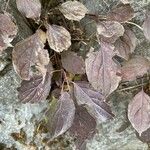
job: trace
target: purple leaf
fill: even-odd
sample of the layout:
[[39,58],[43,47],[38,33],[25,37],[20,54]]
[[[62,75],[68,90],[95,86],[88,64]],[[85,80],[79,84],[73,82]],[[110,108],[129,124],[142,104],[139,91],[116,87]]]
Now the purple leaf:
[[117,40],[114,45],[115,45],[115,52],[117,52],[117,55],[127,60],[129,59],[129,55],[134,52],[135,48],[136,48],[137,40],[137,39],[134,33],[129,29],[127,29],[126,31],[125,29],[124,35]]
[[122,4],[120,5],[119,5],[115,8],[110,11],[107,15],[107,20],[120,22],[122,22],[120,23],[125,22],[132,19],[134,16],[134,9],[129,5],[131,4]]
[[141,91],[137,94],[135,95],[133,99],[130,103],[128,107],[128,117],[132,125],[137,131],[140,135],[149,128],[150,128],[150,110],[149,112],[150,104],[150,98],[143,90]]
[[145,58],[141,56],[135,56],[135,57],[124,63],[121,69],[122,79],[124,81],[131,81],[136,79],[136,77],[142,76],[147,73],[150,68],[150,62]]
[[62,92],[61,95],[58,100],[54,98],[53,97],[53,102],[52,100],[51,105],[49,111],[47,112],[48,120],[48,127],[50,131],[51,135],[51,139],[55,138],[64,133],[70,128],[73,122],[75,113],[75,108],[74,103],[69,93],[65,92]]
[[84,74],[85,72],[85,63],[82,57],[77,55],[76,53],[71,51],[66,51],[68,52],[63,52],[61,55],[61,59],[62,65],[66,71],[67,71],[74,74]]
[[121,36],[123,36],[124,32],[124,28],[119,22],[113,21],[102,21],[98,23],[97,26],[97,31],[99,35],[102,40],[109,43],[113,43]]
[[76,138],[75,142],[76,146],[76,149],[81,150],[85,150],[86,146],[87,139],[88,140],[89,140],[93,137],[96,132],[96,124],[95,120],[87,111],[84,107],[80,106],[79,105],[76,109],[75,118],[73,124],[69,130],[69,131],[71,135],[71,136]]
[[50,47],[57,52],[62,52],[64,50],[68,50],[68,49],[71,45],[71,36],[70,34],[64,27],[56,25],[48,25],[47,28],[47,36],[48,42]]
[[43,81],[43,76],[41,75],[36,75],[34,76],[28,81],[23,80],[21,84],[21,87],[18,88],[19,95],[18,96],[21,102],[25,103],[29,102],[33,103],[35,102],[39,102],[46,99],[49,94],[51,87],[51,79],[52,75],[51,73],[53,69],[51,64],[50,64],[47,66],[49,71],[47,72],[45,77]]
[[16,2],[18,10],[28,18],[37,19],[39,19],[41,14],[41,5],[40,0],[16,0]]
[[93,52],[89,52],[88,57],[85,61],[86,67],[86,73],[89,81],[94,88],[94,89],[99,91],[102,92],[103,95],[107,96],[113,92],[118,86],[119,82],[121,81],[121,77],[116,74],[119,72],[119,69],[117,65],[112,59],[114,52],[113,53],[114,48],[110,44],[106,43],[101,43],[101,48],[99,51]]
[[91,115],[100,123],[106,121],[108,119],[112,119],[114,115],[113,114],[109,106],[105,101],[105,99],[103,95],[101,93],[97,92],[90,87],[88,83],[85,86],[85,82],[83,85],[82,83],[78,84],[74,83],[74,95],[77,101],[78,105],[85,105],[85,106],[90,114]]
[[0,15],[0,54],[8,47],[12,47],[12,45],[10,43],[15,37],[17,34],[18,27],[17,29],[17,27],[12,20],[12,16],[10,14],[6,13],[2,14],[1,12]]
[[49,62],[49,55],[47,50],[43,49],[44,48],[44,44],[46,41],[46,37],[45,33],[41,30],[37,30],[37,31],[35,34],[20,42],[15,45],[12,55],[13,63],[14,68],[17,73],[21,78],[25,80],[29,80],[32,75],[31,68],[31,66],[35,65],[45,77],[46,72],[45,67]]
[[65,2],[61,5],[59,9],[65,17],[66,18],[69,20],[72,20],[79,21],[83,18],[84,18],[85,15],[88,11],[86,7],[81,3],[75,0],[76,1],[69,1]]

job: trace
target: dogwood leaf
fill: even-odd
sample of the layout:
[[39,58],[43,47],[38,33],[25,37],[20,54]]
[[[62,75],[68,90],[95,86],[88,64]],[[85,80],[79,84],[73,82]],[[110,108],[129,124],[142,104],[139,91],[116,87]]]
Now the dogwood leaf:
[[130,4],[122,4],[120,5],[119,5],[115,8],[110,11],[107,15],[107,20],[121,22],[125,22],[132,19],[134,16],[134,10],[131,6]]
[[86,69],[86,73],[89,81],[94,88],[96,90],[101,91],[103,95],[107,96],[111,93],[117,88],[119,83],[121,79],[121,77],[116,74],[119,72],[119,69],[117,65],[112,59],[114,52],[113,53],[114,48],[113,46],[107,43],[101,43],[101,47],[99,51],[93,52],[89,52],[88,56],[85,61]]
[[135,95],[133,99],[130,103],[128,107],[128,117],[132,125],[137,131],[140,134],[149,128],[150,128],[150,98],[143,90],[141,91],[137,94]]
[[124,32],[124,28],[119,22],[113,21],[102,21],[98,23],[97,26],[97,31],[100,36],[103,40],[104,41],[111,43],[113,43],[121,36],[123,36]]
[[63,50],[67,50],[71,45],[71,38],[70,34],[64,27],[56,25],[48,25],[47,28],[47,36],[48,42],[50,47],[57,52],[62,52]]
[[94,118],[87,112],[86,108],[82,107],[84,106],[79,106],[76,108],[75,117],[73,123],[73,124],[69,130],[69,132],[71,135],[71,136],[76,138],[75,142],[76,146],[76,149],[83,150],[86,148],[86,144],[87,140],[89,140],[93,137],[96,132],[96,123]]
[[62,66],[69,72],[75,74],[84,74],[85,72],[85,63],[82,57],[77,55],[76,53],[71,51],[66,51],[68,52],[64,52],[61,54],[61,58]]
[[51,80],[53,68],[52,69],[52,65],[50,62],[49,65],[47,67],[48,72],[46,74],[44,80],[42,75],[34,75],[29,81],[23,80],[21,83],[21,87],[18,88],[18,93],[19,91],[18,97],[21,102],[25,103],[29,102],[33,103],[35,102],[39,102],[46,99],[50,91],[51,87]]
[[73,122],[75,113],[75,108],[74,103],[69,93],[65,92],[62,92],[58,100],[54,98],[51,105],[48,114],[47,112],[48,120],[48,127],[50,131],[51,135],[51,139],[55,138],[64,133],[70,128]]
[[91,88],[90,87],[88,83],[83,83],[85,84],[81,83],[77,84],[78,83],[74,83],[74,95],[77,101],[78,105],[84,105],[87,109],[90,114],[91,115],[100,123],[106,121],[108,119],[112,119],[114,115],[113,114],[109,106],[105,101],[105,99],[103,95],[101,93],[97,92]]
[[12,16],[10,14],[6,13],[2,14],[4,13],[0,13],[0,21],[1,19],[0,24],[0,53],[4,52],[2,51],[4,50],[8,47],[12,47],[12,45],[10,43],[15,37],[17,34],[18,27],[17,29],[17,27],[12,20]]
[[37,19],[39,19],[41,14],[41,5],[40,0],[16,0],[16,2],[18,10],[28,18]]
[[49,62],[49,55],[47,51],[48,50],[42,49],[44,48],[44,44],[46,41],[46,37],[45,33],[41,30],[37,30],[35,34],[20,42],[16,44],[13,50],[12,57],[13,55],[13,65],[15,70],[20,77],[25,80],[29,80],[32,74],[31,67],[32,66],[34,65],[41,70],[41,72],[43,75],[45,71],[41,68],[45,68],[45,67]]
[[126,29],[123,36],[121,37],[115,42],[114,47],[115,45],[115,50],[117,53],[117,55],[127,60],[129,59],[129,55],[134,52],[135,48],[136,48],[137,40],[136,36],[135,35],[130,29]]
[[88,11],[86,7],[81,3],[75,0],[76,1],[68,1],[62,4],[60,8],[59,9],[62,13],[68,20],[72,20],[79,21],[83,18],[84,18],[85,15]]
[[142,76],[147,73],[150,68],[150,62],[145,58],[141,56],[135,56],[135,57],[124,63],[122,67],[121,68],[122,80],[127,81],[131,81],[136,79],[136,77]]

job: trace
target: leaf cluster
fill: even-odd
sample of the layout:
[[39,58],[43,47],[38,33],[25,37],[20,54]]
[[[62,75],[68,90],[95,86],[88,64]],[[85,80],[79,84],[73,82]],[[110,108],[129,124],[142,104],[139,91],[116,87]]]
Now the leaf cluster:
[[[134,16],[134,11],[128,0],[121,0],[119,4],[107,13],[105,15],[95,14],[90,14],[87,8],[80,1],[69,1],[61,3],[52,4],[51,1],[46,2],[37,0],[16,0],[16,4],[18,9],[25,17],[34,22],[34,34],[13,46],[12,59],[14,69],[22,80],[21,86],[18,89],[18,96],[21,102],[26,103],[30,102],[31,103],[39,102],[46,99],[47,97],[51,97],[50,106],[46,114],[48,117],[48,126],[51,137],[51,140],[61,135],[67,131],[74,137],[76,138],[76,145],[77,149],[85,149],[87,140],[92,138],[96,132],[96,125],[114,117],[110,107],[106,101],[107,97],[116,90],[121,82],[136,80],[137,77],[141,77],[147,73],[150,68],[150,64],[149,60],[141,56],[132,57],[137,44],[137,39],[133,31],[127,27],[128,23],[138,26],[134,22],[129,22]],[[133,126],[140,135],[145,131],[150,128],[150,98],[143,90],[135,95],[128,108],[128,116],[129,120]],[[0,50],[1,56],[6,48],[12,46],[11,42],[17,34],[18,28],[14,22],[14,18],[6,12],[0,14]],[[96,27],[96,32],[88,40],[84,34],[85,30],[80,21],[82,19],[87,19],[87,18],[93,21]],[[142,29],[146,39],[150,41],[150,15],[148,11]],[[86,56],[79,55],[79,51],[81,43],[85,45],[90,45],[88,52],[86,52]],[[94,39],[99,46],[98,51],[89,43]],[[123,60],[123,63],[116,63],[113,56],[117,56]],[[74,47],[78,44],[78,48]]]

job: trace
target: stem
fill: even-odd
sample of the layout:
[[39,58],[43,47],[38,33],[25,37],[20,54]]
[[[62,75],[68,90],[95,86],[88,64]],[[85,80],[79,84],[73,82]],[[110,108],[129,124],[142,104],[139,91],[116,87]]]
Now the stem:
[[137,88],[142,86],[142,87],[148,83],[144,83],[130,87],[124,88],[116,91],[120,92],[133,89]]
[[61,90],[61,94],[64,90],[64,82],[66,81],[63,81]]
[[135,26],[141,30],[142,32],[143,30],[143,28],[137,24],[133,22],[125,22],[128,24],[134,25]]
[[67,85],[68,88],[70,92],[71,92],[71,91],[68,79],[65,71],[64,70],[64,75]]
[[55,70],[50,73],[52,74],[56,72],[61,72],[63,70],[61,69],[59,70]]
[[86,16],[90,17],[97,22],[99,20],[106,20],[106,16],[105,15],[101,15],[91,14],[86,14]]

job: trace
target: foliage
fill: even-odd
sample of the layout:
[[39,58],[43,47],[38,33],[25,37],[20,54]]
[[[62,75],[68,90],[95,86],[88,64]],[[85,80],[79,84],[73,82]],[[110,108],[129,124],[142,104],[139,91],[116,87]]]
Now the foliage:
[[[50,107],[47,113],[49,129],[51,136],[51,140],[68,131],[69,131],[71,135],[77,139],[76,142],[77,149],[85,149],[86,145],[86,141],[93,137],[96,132],[96,126],[101,123],[109,119],[113,119],[114,115],[106,101],[107,97],[116,90],[120,83],[124,81],[131,81],[136,80],[137,77],[141,77],[147,73],[150,68],[150,64],[149,60],[141,56],[132,57],[131,55],[134,51],[137,43],[137,39],[133,31],[127,27],[126,23],[134,17],[134,11],[127,0],[121,0],[117,6],[104,15],[90,13],[84,4],[78,1],[69,1],[62,3],[56,3],[56,6],[51,5],[51,1],[42,3],[38,0],[16,0],[17,8],[25,17],[34,22],[33,24],[36,29],[35,33],[26,39],[22,40],[14,46],[12,54],[12,61],[15,70],[22,80],[21,87],[18,88],[18,96],[21,102],[25,103],[29,102],[33,103],[45,100],[48,96],[51,97]],[[135,129],[140,135],[150,128],[150,97],[143,90],[135,95],[128,108],[128,116],[129,120]],[[18,27],[14,22],[14,18],[5,11],[0,14],[0,52],[2,56],[5,49],[11,46],[11,42],[17,34]],[[84,33],[85,31],[83,24],[79,22],[84,18],[92,20],[96,26],[96,30],[88,40]],[[150,40],[150,14],[148,11],[143,26],[143,32],[147,40]],[[84,56],[79,55],[80,43],[86,45],[90,45],[90,47]],[[114,56],[124,59],[124,63],[119,64],[114,61]],[[94,39],[99,46],[98,50],[89,43]]]

